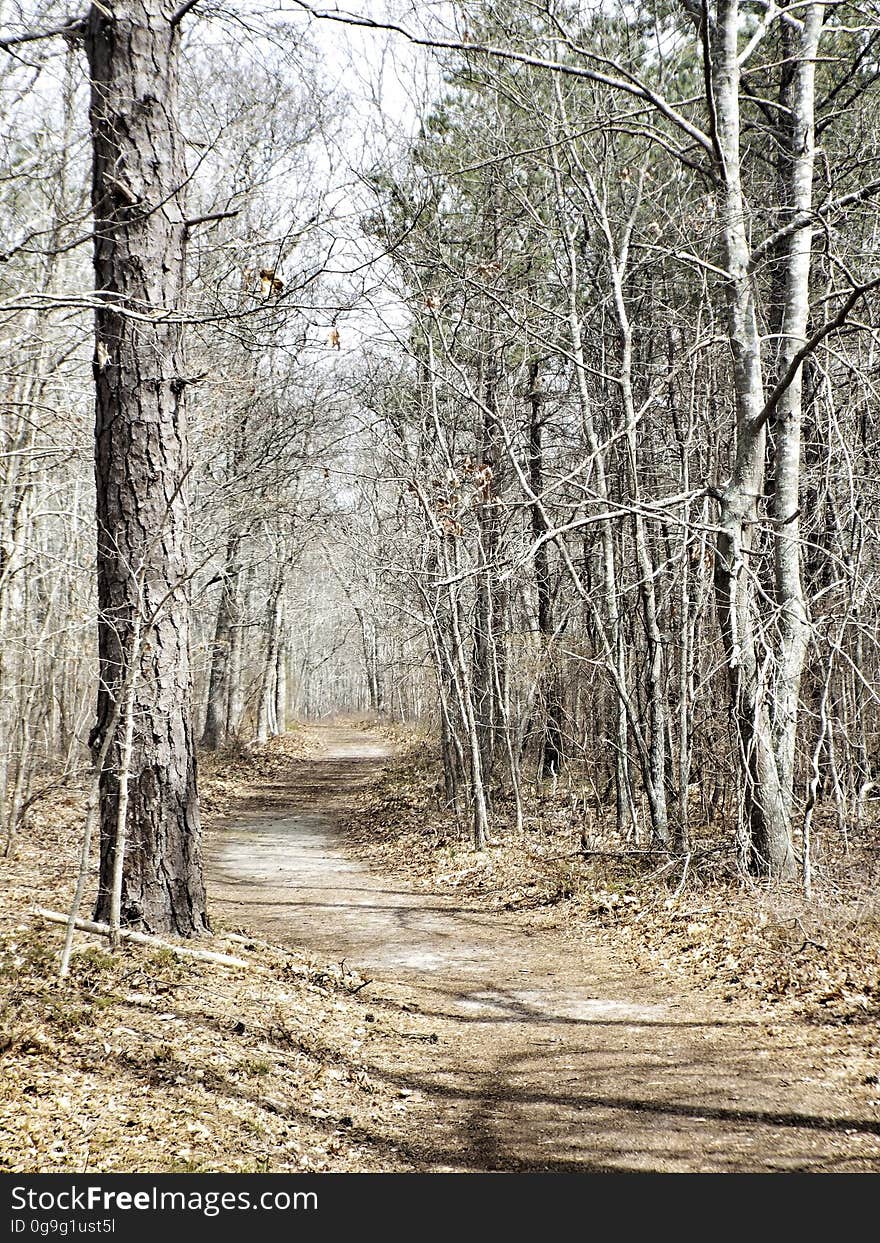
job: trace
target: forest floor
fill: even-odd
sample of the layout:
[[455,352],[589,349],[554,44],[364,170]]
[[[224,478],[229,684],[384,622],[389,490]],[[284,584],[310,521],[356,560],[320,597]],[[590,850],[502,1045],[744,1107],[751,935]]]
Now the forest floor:
[[[873,958],[850,928],[834,947],[811,937],[790,897],[746,895],[736,921],[730,887],[683,886],[628,885],[572,858],[545,822],[478,855],[457,836],[431,796],[436,774],[422,740],[390,759],[381,731],[321,730],[324,752],[235,812],[235,825],[217,838],[212,860],[214,902],[228,919],[233,910],[268,938],[302,945],[356,967],[371,1003],[370,1075],[413,1095],[397,1126],[397,1142],[417,1169],[655,1170],[880,1170],[880,1114],[876,924],[862,930],[875,947]],[[397,1042],[375,1045],[371,1036],[392,1032],[404,1014],[410,1023]],[[825,964],[811,973],[798,967],[800,944]],[[588,880],[588,892],[579,894],[574,868]],[[841,962],[844,944],[854,961]]]
[[431,798],[435,775],[425,745],[396,745],[381,732],[348,724],[308,730],[239,759],[212,763],[203,781],[214,948],[249,960],[247,970],[183,961],[164,951],[127,950],[114,957],[83,938],[68,984],[54,982],[61,933],[32,917],[35,904],[65,909],[72,884],[81,807],[76,795],[36,813],[15,857],[0,864],[0,1170],[249,1170],[880,1171],[880,1056],[877,925],[867,905],[856,919],[851,901],[822,923],[790,894],[736,893],[730,883],[693,873],[655,879],[571,851],[571,819],[561,802],[479,855],[460,840]]

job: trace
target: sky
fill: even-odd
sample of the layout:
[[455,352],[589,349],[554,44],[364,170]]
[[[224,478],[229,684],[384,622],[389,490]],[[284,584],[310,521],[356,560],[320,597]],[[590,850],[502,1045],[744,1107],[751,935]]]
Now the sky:
[[[364,209],[364,198],[357,180],[358,173],[401,157],[435,99],[439,84],[438,70],[428,51],[389,31],[364,29],[334,21],[307,17],[291,0],[282,0],[284,16],[306,29],[310,40],[320,49],[322,85],[346,97],[340,114],[331,121],[331,142],[336,148],[339,214],[343,232],[357,240],[359,218]],[[348,355],[400,329],[405,318],[394,297],[382,292],[381,269],[364,275],[370,291],[356,308],[343,312],[336,320],[342,343],[337,356],[343,363]],[[399,0],[362,0],[346,10],[378,21],[389,19],[416,30],[435,6]],[[332,263],[341,270],[361,264],[366,254],[358,240],[339,246]],[[316,324],[315,332],[318,338],[324,329]],[[351,177],[343,175],[346,164]]]
[[[185,19],[184,38],[192,56],[247,61],[258,79],[260,40],[283,28],[303,30],[318,51],[318,88],[336,97],[327,109],[325,150],[308,158],[318,161],[308,175],[326,183],[330,233],[338,231],[330,265],[341,273],[363,264],[366,252],[360,225],[367,201],[359,177],[373,167],[401,159],[437,93],[439,82],[436,65],[428,51],[391,32],[361,28],[311,16],[294,0],[203,0]],[[355,312],[344,312],[338,317],[342,338],[341,359],[348,350],[383,335],[383,318],[400,323],[391,298],[382,295],[380,282],[372,272],[364,278],[374,289]],[[379,21],[390,20],[421,31],[427,21],[452,14],[451,5],[419,0],[350,0],[349,11]],[[61,7],[49,0],[0,0],[0,27],[8,29],[42,29],[55,24]],[[65,68],[64,48],[60,40],[28,46],[39,51],[42,69],[30,86],[45,103],[57,101]],[[314,344],[324,344],[337,318],[330,306],[308,332]],[[297,195],[299,186],[277,186],[281,196]],[[76,111],[81,115],[86,103],[84,81]],[[212,120],[209,107],[205,111],[209,131]],[[80,76],[79,55],[73,72]],[[294,270],[280,274],[290,280]]]
[[[292,21],[308,30],[309,36],[323,53],[329,81],[344,88],[365,104],[379,105],[390,134],[400,127],[411,135],[418,121],[418,100],[423,102],[433,74],[429,55],[425,49],[414,47],[399,35],[386,31],[365,29],[335,21],[309,17],[291,0],[282,0],[282,10]],[[320,6],[320,11],[346,12],[378,21],[389,20],[416,29],[437,6],[426,3],[416,5],[407,0],[358,0],[344,9],[334,5]],[[354,129],[371,131],[378,119],[366,109],[354,121]]]

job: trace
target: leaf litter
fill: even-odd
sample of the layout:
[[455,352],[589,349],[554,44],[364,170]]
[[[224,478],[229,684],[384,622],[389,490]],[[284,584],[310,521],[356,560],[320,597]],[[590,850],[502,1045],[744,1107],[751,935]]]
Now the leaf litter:
[[[82,808],[72,794],[36,810],[17,858],[0,862],[0,1167],[8,1170],[271,1171],[611,1168],[617,1169],[880,1168],[880,1053],[876,1025],[876,927],[863,901],[841,890],[820,919],[791,893],[743,890],[720,851],[692,859],[685,887],[673,868],[657,882],[658,861],[578,852],[578,827],[564,798],[535,800],[522,837],[507,831],[500,816],[489,849],[477,855],[437,796],[437,770],[423,743],[384,729],[399,754],[378,779],[360,787],[347,828],[347,850],[384,875],[399,877],[413,891],[462,899],[523,941],[522,962],[563,990],[581,950],[625,977],[652,981],[656,1001],[684,1007],[674,1023],[647,1028],[620,1003],[595,1000],[589,1020],[577,1019],[579,1000],[571,993],[571,1020],[535,1018],[542,994],[500,981],[482,993],[483,1013],[436,1005],[438,994],[413,981],[371,981],[341,963],[257,939],[257,924],[219,926],[210,947],[250,958],[265,975],[179,960],[172,953],[131,949],[110,956],[102,945],[79,937],[70,981],[55,982],[61,931],[34,922],[28,913],[38,904],[65,908],[72,886]],[[320,730],[204,764],[207,823],[260,804],[260,788],[270,791],[268,806],[302,791],[297,775],[322,748]],[[799,1092],[789,1120],[767,1108],[788,1082]],[[691,1106],[682,1074],[700,1077],[708,1066],[708,1081]],[[739,1066],[741,1021],[751,1080],[729,1083]],[[785,1062],[767,1087],[755,1067],[771,1069],[780,1055]],[[597,1049],[577,1045],[583,1020]]]
[[[418,1114],[425,1102],[370,1072],[367,1051],[402,1038],[399,1029],[414,1021],[406,1014],[391,1028],[371,1013],[368,982],[343,965],[251,939],[244,928],[217,928],[209,948],[246,957],[265,972],[249,972],[182,960],[172,953],[127,947],[112,955],[95,938],[78,937],[68,981],[56,980],[63,931],[31,917],[35,904],[68,908],[75,872],[83,802],[75,792],[36,810],[13,858],[0,861],[0,1170],[39,1172],[213,1171],[276,1172],[412,1169],[412,1161],[400,1153],[397,1138],[401,1113]],[[320,745],[295,735],[262,748],[209,760],[203,780],[206,820],[227,810],[257,782],[266,782]]]

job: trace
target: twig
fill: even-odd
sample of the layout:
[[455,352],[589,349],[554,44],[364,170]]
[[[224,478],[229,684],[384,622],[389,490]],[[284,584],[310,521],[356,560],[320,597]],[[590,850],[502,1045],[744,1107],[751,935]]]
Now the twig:
[[0,36],[0,50],[8,51],[10,48],[39,40],[51,38],[61,35],[77,34],[81,33],[84,26],[84,18],[69,19],[63,24],[46,30],[6,36]]
[[809,946],[825,953],[829,952],[828,947],[810,938],[799,917],[795,916],[792,922],[797,925],[804,937],[803,943],[795,953],[795,957],[799,955]]
[[799,956],[803,951],[809,947],[811,947],[823,952],[829,952],[828,947],[820,943],[814,941],[807,938],[795,953],[795,956]]
[[774,413],[779,401],[793,381],[803,363],[826,337],[839,328],[843,327],[848,315],[860,298],[880,285],[880,276],[860,285],[854,286],[850,291],[839,311],[817,330],[809,340],[804,343],[794,356],[785,373],[779,380],[759,413],[750,423],[751,430],[756,433],[767,423]]
[[347,975],[350,977],[355,974],[351,972],[346,972],[345,961],[344,957],[340,963],[340,967],[342,982],[347,992],[351,995],[355,995],[374,981],[371,979],[364,979],[361,983],[354,987],[349,986],[345,981]]
[[685,885],[691,859],[691,854],[689,851],[685,857],[684,866],[680,882],[673,895],[673,900],[676,900],[681,894]]
[[184,229],[188,231],[200,224],[219,221],[224,219],[236,217],[240,213],[240,209],[235,209],[226,211],[204,214],[184,221]]

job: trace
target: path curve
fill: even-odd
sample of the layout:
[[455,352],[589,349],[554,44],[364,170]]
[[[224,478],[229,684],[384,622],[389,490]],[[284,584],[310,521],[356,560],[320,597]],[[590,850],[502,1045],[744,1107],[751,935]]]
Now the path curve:
[[431,1135],[401,1136],[401,1147],[427,1169],[516,1169],[616,1171],[880,1170],[880,1121],[860,1115],[837,1078],[824,1067],[822,1035],[793,1020],[772,1020],[727,1006],[719,1014],[703,996],[670,997],[662,984],[610,961],[606,950],[528,928],[515,917],[486,913],[448,896],[425,893],[378,874],[346,854],[337,825],[388,758],[383,744],[361,730],[328,726],[321,731],[325,752],[295,765],[285,783],[261,787],[213,837],[207,861],[213,910],[254,933],[376,976],[368,995],[389,1023],[402,1011],[422,1016],[428,1034],[404,1038],[393,1063],[375,1069],[436,1103]]

